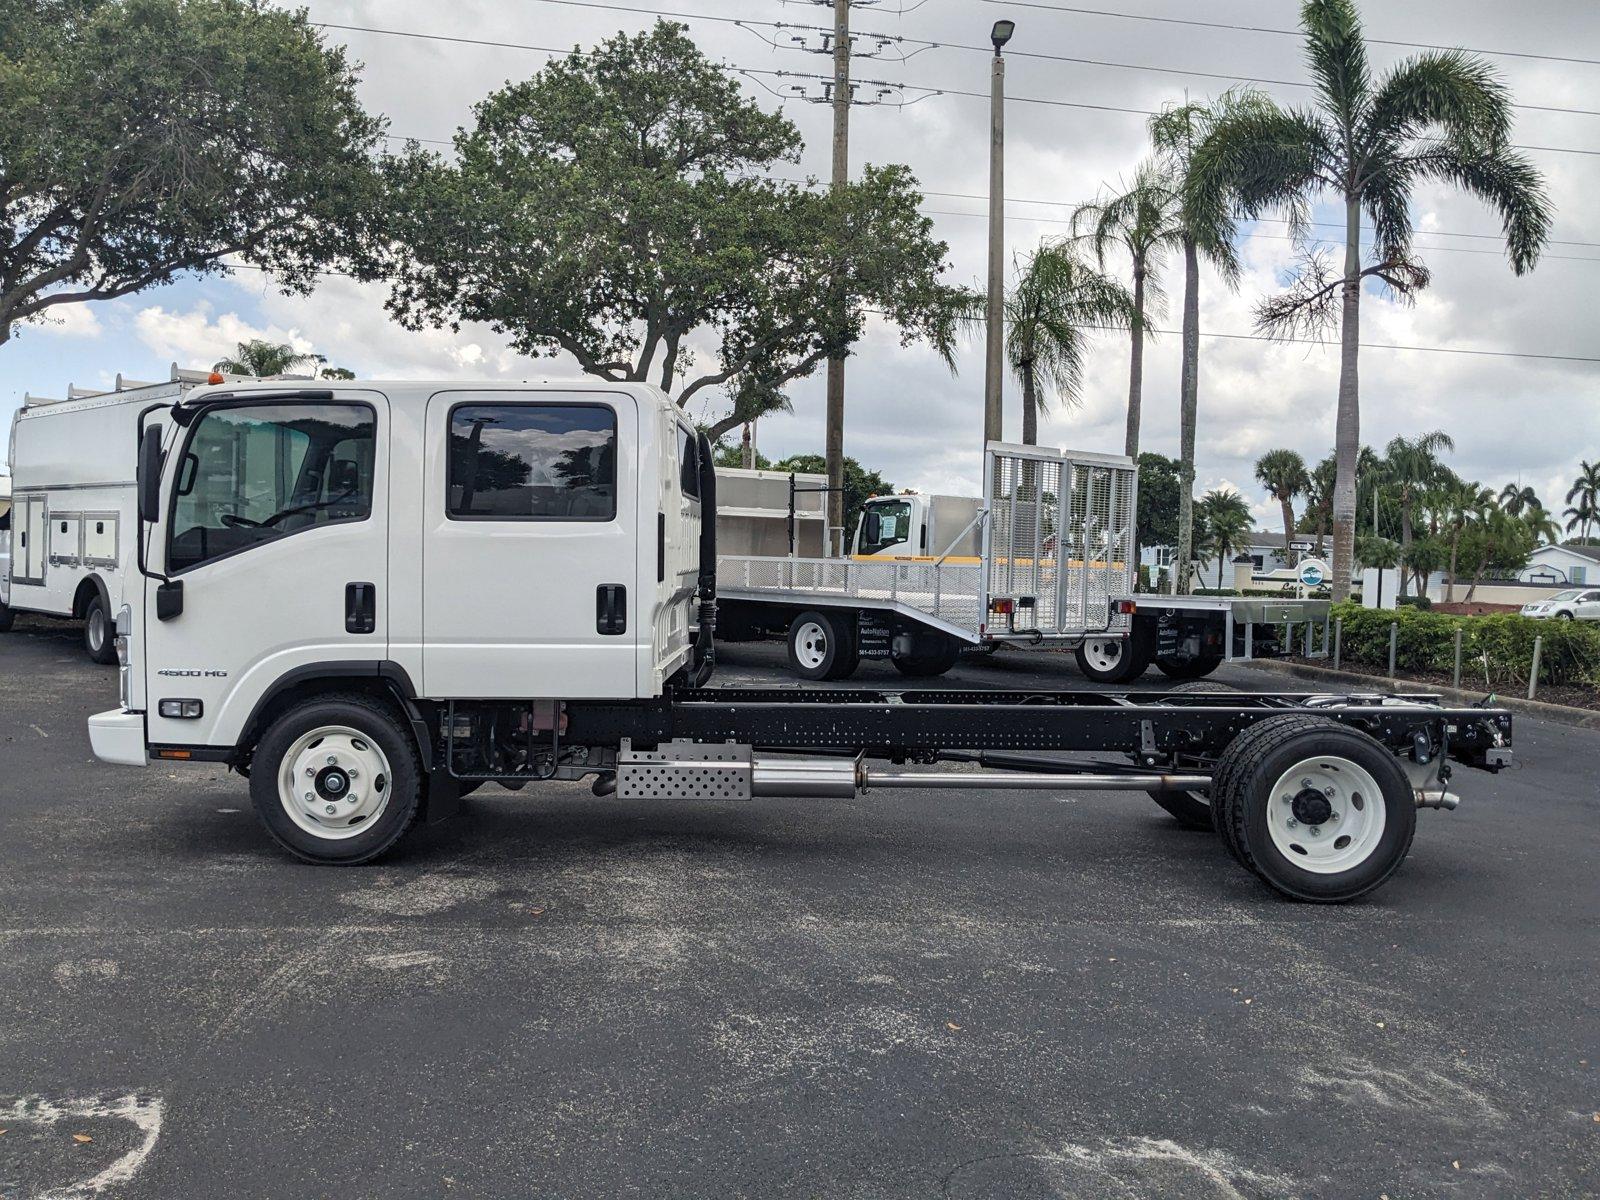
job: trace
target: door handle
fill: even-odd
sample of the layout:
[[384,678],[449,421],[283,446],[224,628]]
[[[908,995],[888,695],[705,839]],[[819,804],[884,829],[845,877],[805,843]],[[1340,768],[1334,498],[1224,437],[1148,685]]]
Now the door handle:
[[603,635],[620,635],[626,632],[627,624],[626,601],[626,590],[625,585],[598,585],[597,590],[597,631]]
[[345,595],[345,629],[350,634],[369,634],[374,632],[376,627],[376,586],[369,582],[352,582],[347,585]]

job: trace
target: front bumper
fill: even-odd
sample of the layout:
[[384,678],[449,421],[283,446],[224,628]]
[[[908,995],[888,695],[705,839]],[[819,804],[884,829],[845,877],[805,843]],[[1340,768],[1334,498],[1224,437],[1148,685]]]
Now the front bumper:
[[149,765],[145,738],[144,715],[118,709],[94,714],[87,719],[92,750],[97,758],[108,763],[143,767]]

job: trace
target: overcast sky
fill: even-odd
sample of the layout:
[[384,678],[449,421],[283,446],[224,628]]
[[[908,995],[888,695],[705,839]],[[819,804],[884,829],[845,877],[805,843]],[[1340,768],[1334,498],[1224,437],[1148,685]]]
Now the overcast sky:
[[[974,0],[888,0],[856,9],[856,29],[947,43],[906,60],[856,60],[857,76],[986,94],[987,55],[948,45],[983,46],[996,16],[1018,21],[1011,50],[1166,68],[1170,74],[1009,55],[1007,247],[1017,255],[1062,232],[1067,206],[1132,173],[1146,148],[1143,116],[1024,102],[1024,98],[1153,110],[1171,100],[1215,96],[1229,82],[1184,71],[1277,81],[1262,86],[1288,102],[1307,95],[1296,39],[1047,10],[1062,0],[1010,5]],[[290,341],[368,377],[565,378],[577,374],[571,361],[519,357],[491,330],[409,333],[385,317],[382,289],[331,278],[310,297],[282,297],[251,272],[230,279],[192,280],[117,301],[64,311],[56,325],[27,327],[0,351],[0,420],[28,393],[62,395],[68,384],[109,386],[116,375],[164,379],[168,365],[206,366],[248,336]],[[1548,181],[1559,242],[1531,277],[1515,278],[1491,237],[1419,237],[1435,282],[1412,308],[1369,297],[1362,308],[1364,342],[1600,358],[1600,116],[1527,110],[1517,111],[1515,142],[1593,153],[1532,152]],[[1459,444],[1451,465],[1493,487],[1520,478],[1558,510],[1579,458],[1600,459],[1600,363],[1373,349],[1362,351],[1363,441],[1379,447],[1393,435],[1445,428]],[[982,347],[967,346],[954,377],[926,350],[902,350],[892,331],[875,328],[847,368],[846,451],[902,487],[975,493],[980,471]],[[1198,486],[1237,485],[1268,529],[1281,520],[1251,476],[1253,460],[1270,447],[1292,446],[1313,462],[1331,450],[1338,364],[1334,350],[1205,336],[1202,343]],[[923,185],[937,235],[948,242],[952,281],[975,282],[983,277],[987,99],[934,94],[906,107],[857,107],[852,114],[851,164],[907,162]],[[548,54],[329,29],[365,65],[363,97],[401,136],[448,138],[488,90],[538,71]],[[1364,4],[1370,37],[1600,60],[1600,6],[1589,0],[1411,0],[1404,4]],[[534,0],[311,0],[312,20],[564,48],[647,27],[654,16]],[[1095,451],[1121,451],[1127,381],[1127,340],[1106,334],[1096,339],[1082,406],[1055,409],[1041,425],[1040,441]],[[1237,294],[1206,278],[1200,320],[1206,334],[1249,334],[1254,300],[1277,289],[1293,253],[1280,225],[1260,224],[1244,241],[1245,276]],[[1600,109],[1600,65],[1492,55],[1521,105]],[[754,32],[725,22],[685,19],[697,43],[718,61],[763,71],[827,72],[827,58],[770,46]],[[1288,0],[1097,0],[1090,8],[1281,28],[1293,26],[1298,6]],[[1176,454],[1179,339],[1167,335],[1146,352],[1143,448]],[[801,25],[828,24],[828,10],[801,0],[622,0],[631,7]],[[759,444],[771,456],[822,449],[822,372],[792,387],[795,414],[762,422]],[[782,106],[807,140],[800,174],[827,175],[830,110],[763,90],[793,81],[746,79],[747,94],[766,107]],[[1418,229],[1494,236],[1494,216],[1472,199],[1429,187],[1416,196]],[[1007,436],[1019,436],[1018,388],[1007,380]],[[1175,305],[1160,327],[1176,329],[1181,280],[1175,269],[1166,281]],[[1409,52],[1400,46],[1373,46],[1380,68]],[[802,31],[758,31],[783,42]]]

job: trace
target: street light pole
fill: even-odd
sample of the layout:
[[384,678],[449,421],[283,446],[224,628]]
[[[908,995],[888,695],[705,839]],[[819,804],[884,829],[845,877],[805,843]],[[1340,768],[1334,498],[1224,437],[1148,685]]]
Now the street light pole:
[[1002,387],[1004,372],[1004,62],[1001,51],[1014,32],[1014,21],[1000,20],[994,23],[990,37],[995,50],[991,70],[991,124],[985,381],[984,402],[984,442],[1002,440]]
[[[843,459],[844,454],[845,358],[842,354],[828,357],[826,368],[825,461],[830,491],[827,496],[827,526],[825,554],[833,554],[835,530],[839,531],[841,553],[844,519]],[[849,27],[851,0],[834,0],[833,71],[832,95],[833,135],[830,186],[835,189],[847,183],[849,178],[848,135],[852,92],[850,80],[851,38]]]

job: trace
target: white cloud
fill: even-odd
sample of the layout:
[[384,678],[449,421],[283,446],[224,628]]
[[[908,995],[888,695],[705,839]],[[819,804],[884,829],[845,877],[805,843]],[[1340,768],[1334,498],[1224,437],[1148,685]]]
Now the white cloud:
[[29,323],[31,327],[42,333],[58,336],[87,339],[99,338],[105,330],[93,306],[83,303],[74,303],[57,306],[47,309]]
[[258,326],[231,312],[212,317],[212,304],[200,302],[187,312],[171,311],[159,305],[142,307],[133,317],[133,328],[140,341],[155,354],[178,363],[182,367],[207,367],[219,359],[232,354],[239,343],[255,339],[292,345],[300,353],[313,352],[313,342],[296,328],[284,328],[274,324]]

